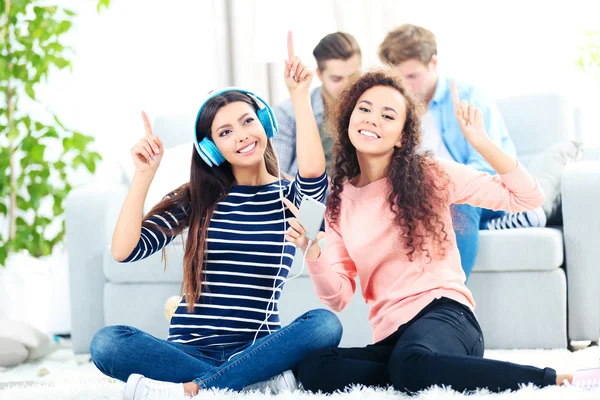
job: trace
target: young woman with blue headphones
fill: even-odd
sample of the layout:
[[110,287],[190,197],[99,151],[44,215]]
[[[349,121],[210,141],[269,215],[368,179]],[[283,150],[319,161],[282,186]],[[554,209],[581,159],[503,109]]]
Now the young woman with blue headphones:
[[260,382],[273,391],[296,387],[292,371],[310,351],[336,346],[341,338],[341,324],[334,314],[324,309],[309,311],[284,328],[280,327],[277,303],[295,254],[295,245],[285,241],[288,220],[292,215],[284,202],[284,198],[298,206],[304,194],[323,201],[327,187],[325,160],[317,126],[311,109],[309,90],[313,72],[294,56],[291,34],[289,34],[285,81],[293,103],[297,121],[299,173],[293,182],[280,179],[276,158],[270,139],[277,131],[277,124],[270,107],[258,96],[240,88],[228,88],[211,93],[199,109],[194,132],[195,151],[192,159],[190,181],[169,194],[142,219],[142,208],[148,188],[159,165],[163,152],[161,140],[153,134],[149,121],[144,113],[146,135],[132,150],[136,172],[115,229],[112,242],[112,256],[120,262],[138,261],[163,248],[177,235],[187,230],[184,261],[183,299],[172,318],[168,340],[161,340],[135,328],[126,326],[106,326],[95,335],[91,345],[92,359],[102,373],[126,382],[124,399],[172,399],[185,394],[194,396],[200,389],[215,388],[242,389]]

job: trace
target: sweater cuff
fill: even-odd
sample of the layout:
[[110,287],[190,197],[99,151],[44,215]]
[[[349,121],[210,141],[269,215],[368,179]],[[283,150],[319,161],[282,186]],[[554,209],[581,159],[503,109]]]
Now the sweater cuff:
[[323,254],[322,250],[317,258],[313,260],[306,259],[306,264],[310,274],[313,275],[320,275],[326,272],[329,266],[325,256]]

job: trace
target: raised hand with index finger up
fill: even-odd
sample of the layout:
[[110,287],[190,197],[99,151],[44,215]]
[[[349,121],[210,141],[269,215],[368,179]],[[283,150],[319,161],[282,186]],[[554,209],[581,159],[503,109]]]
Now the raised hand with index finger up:
[[309,94],[311,82],[314,75],[314,70],[311,68],[303,64],[299,57],[294,55],[294,49],[292,32],[289,30],[287,38],[287,44],[288,58],[285,62],[284,78],[291,97],[297,94]]
[[144,123],[145,135],[131,149],[131,153],[135,167],[138,172],[154,174],[158,168],[164,152],[163,144],[159,137],[154,135],[150,122],[146,113],[142,110],[142,118]]

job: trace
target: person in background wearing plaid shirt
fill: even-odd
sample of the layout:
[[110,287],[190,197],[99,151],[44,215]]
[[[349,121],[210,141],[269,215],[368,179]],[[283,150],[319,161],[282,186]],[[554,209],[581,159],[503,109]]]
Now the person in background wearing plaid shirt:
[[[327,168],[329,171],[334,140],[326,129],[325,116],[334,107],[334,103],[343,90],[352,79],[360,74],[362,57],[360,48],[356,40],[352,35],[342,32],[337,32],[326,35],[312,51],[317,63],[316,73],[323,85],[313,89],[310,96],[313,112],[317,123],[325,154]],[[273,144],[278,155],[282,172],[287,176],[294,177],[298,169],[298,164],[296,156],[296,120],[291,100],[287,99],[274,109],[279,126],[279,134],[273,137]]]

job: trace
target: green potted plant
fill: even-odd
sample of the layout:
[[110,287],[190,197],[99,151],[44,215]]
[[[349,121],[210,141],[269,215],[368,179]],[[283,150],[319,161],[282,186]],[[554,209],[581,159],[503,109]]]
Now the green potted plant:
[[[0,0],[0,273],[7,265],[9,270],[26,270],[27,265],[40,265],[40,259],[50,255],[63,243],[65,236],[64,201],[70,190],[73,174],[83,171],[93,174],[101,156],[91,148],[94,138],[66,127],[56,115],[37,99],[36,94],[39,84],[45,82],[53,70],[70,69],[73,50],[64,43],[64,35],[71,29],[75,13],[67,9],[35,0]],[[10,291],[15,289],[14,284],[25,281],[23,276],[14,275],[12,282],[5,268],[4,277],[0,281],[0,303],[13,307],[15,302],[10,303]],[[109,5],[107,0],[98,2],[98,10]]]
[[[101,156],[89,148],[94,138],[69,129],[49,110],[43,115],[31,115],[27,106],[28,98],[36,101],[36,86],[48,77],[53,68],[62,69],[72,67],[69,58],[73,51],[61,43],[62,36],[72,27],[73,12],[56,6],[39,6],[35,0],[0,0],[0,7],[3,11],[0,46],[0,213],[4,216],[7,229],[0,233],[0,265],[5,265],[9,253],[24,251],[35,258],[50,255],[55,246],[62,242],[65,234],[63,202],[72,187],[69,181],[70,174],[84,167],[92,174]],[[53,232],[49,229],[52,224],[60,224]]]

